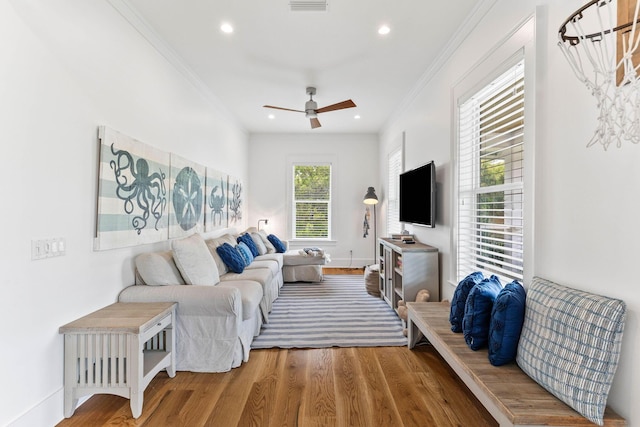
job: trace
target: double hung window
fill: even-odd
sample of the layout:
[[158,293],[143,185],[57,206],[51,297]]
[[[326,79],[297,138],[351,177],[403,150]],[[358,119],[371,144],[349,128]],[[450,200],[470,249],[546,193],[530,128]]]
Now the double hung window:
[[293,236],[297,239],[329,239],[331,227],[331,164],[293,164],[293,172]]
[[494,80],[458,103],[458,139],[457,168],[458,172],[457,229],[457,276],[459,280],[474,271],[481,271],[486,275],[496,274],[505,283],[512,280],[522,281],[524,258],[524,138],[525,112],[524,61],[522,60],[504,72]]

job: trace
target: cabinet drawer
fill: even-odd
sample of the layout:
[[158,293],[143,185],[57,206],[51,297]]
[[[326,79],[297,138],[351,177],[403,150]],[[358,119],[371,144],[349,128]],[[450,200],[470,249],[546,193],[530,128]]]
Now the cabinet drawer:
[[143,342],[150,338],[154,336],[164,329],[172,323],[172,317],[171,312],[164,317],[152,325],[146,330],[143,333]]

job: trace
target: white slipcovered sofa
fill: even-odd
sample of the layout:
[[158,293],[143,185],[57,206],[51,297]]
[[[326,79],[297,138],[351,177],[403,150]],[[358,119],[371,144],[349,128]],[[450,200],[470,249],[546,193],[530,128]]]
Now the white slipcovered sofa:
[[[283,254],[273,251],[259,256],[241,273],[230,272],[215,249],[224,243],[236,244],[236,235],[228,234],[215,238],[205,238],[198,234],[172,241],[172,250],[139,254],[135,260],[135,270],[136,284],[120,291],[119,302],[177,302],[176,329],[176,370],[199,372],[225,372],[248,360],[250,347],[254,337],[258,335],[262,324],[268,320],[268,315],[282,285]],[[262,231],[260,235],[252,233],[253,237],[267,236]]]
[[[135,260],[135,285],[123,289],[119,296],[119,302],[177,302],[176,321],[176,369],[182,371],[205,372],[225,372],[247,361],[253,339],[259,335],[262,324],[268,322],[269,314],[284,282],[283,270],[287,275],[287,281],[322,281],[322,265],[329,259],[327,254],[307,251],[287,250],[283,253],[278,253],[265,232],[250,228],[244,234],[251,237],[259,253],[241,272],[231,272],[216,249],[226,243],[235,247],[239,235],[232,231],[221,236],[211,237],[195,234],[185,238],[173,240],[171,250],[139,254]],[[287,242],[283,242],[284,248],[288,248]]]

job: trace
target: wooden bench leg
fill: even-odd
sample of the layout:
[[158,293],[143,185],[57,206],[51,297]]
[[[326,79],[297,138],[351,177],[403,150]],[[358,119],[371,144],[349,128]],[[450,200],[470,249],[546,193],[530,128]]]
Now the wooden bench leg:
[[408,335],[408,348],[410,349],[414,348],[417,343],[422,339],[423,335],[422,333],[412,320],[410,315],[408,317],[407,323]]

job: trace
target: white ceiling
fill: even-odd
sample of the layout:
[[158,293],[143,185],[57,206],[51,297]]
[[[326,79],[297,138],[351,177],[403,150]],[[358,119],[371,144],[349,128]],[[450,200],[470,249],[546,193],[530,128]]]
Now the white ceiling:
[[[329,0],[328,12],[290,12],[288,0],[124,0],[110,2],[120,9],[128,9],[129,19],[146,37],[199,85],[228,110],[248,132],[325,133],[376,133],[411,94],[420,80],[482,0],[433,1],[429,0]],[[321,128],[311,130],[309,120],[302,113],[265,109],[265,104],[301,110],[308,99],[304,89],[308,86],[315,86],[318,92],[314,98],[319,108],[351,98],[358,107],[319,114]],[[232,23],[234,30],[233,34],[223,34],[219,27],[223,22]],[[377,30],[382,23],[388,25],[392,31],[386,36],[378,35]],[[275,114],[275,119],[268,119],[269,113]]]

